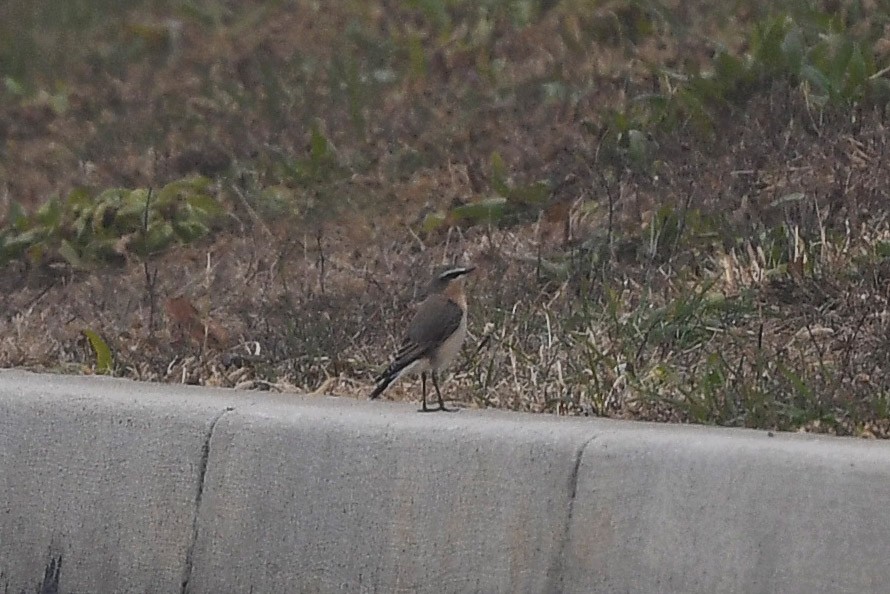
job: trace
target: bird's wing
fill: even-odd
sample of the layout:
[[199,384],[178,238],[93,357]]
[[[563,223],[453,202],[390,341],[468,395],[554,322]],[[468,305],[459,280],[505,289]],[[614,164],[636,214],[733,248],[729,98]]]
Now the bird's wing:
[[457,304],[441,294],[434,294],[421,303],[410,324],[406,336],[394,362],[394,366],[404,366],[421,357],[428,355],[432,350],[440,345],[457,330],[464,314],[461,308]]

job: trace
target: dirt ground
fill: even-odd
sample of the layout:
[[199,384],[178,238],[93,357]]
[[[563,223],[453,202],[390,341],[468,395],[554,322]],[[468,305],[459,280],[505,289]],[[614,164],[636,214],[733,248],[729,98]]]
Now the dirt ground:
[[[155,188],[200,174],[210,180],[209,193],[225,210],[201,237],[148,255],[121,248],[116,259],[73,266],[51,248],[7,259],[0,269],[0,364],[68,373],[97,373],[105,367],[101,346],[109,347],[111,374],[143,380],[365,397],[396,346],[432,267],[455,261],[479,266],[469,282],[471,337],[444,384],[447,398],[462,406],[887,437],[890,433],[890,236],[887,217],[890,174],[885,105],[860,101],[822,107],[797,79],[751,80],[746,100],[709,105],[706,120],[687,109],[656,119],[640,105],[676,91],[692,74],[713,69],[716,48],[740,56],[752,51],[750,32],[769,16],[769,6],[721,7],[692,3],[550,1],[436,2],[261,2],[186,4],[135,1],[64,9],[13,0],[0,7],[0,55],[8,67],[0,97],[0,228],[11,226],[17,205],[32,214],[49,200],[114,188]],[[877,68],[887,63],[888,7],[861,2],[855,21],[848,3],[822,3],[818,10],[875,32],[867,49]],[[420,383],[409,379],[386,392],[393,399],[418,399]]]

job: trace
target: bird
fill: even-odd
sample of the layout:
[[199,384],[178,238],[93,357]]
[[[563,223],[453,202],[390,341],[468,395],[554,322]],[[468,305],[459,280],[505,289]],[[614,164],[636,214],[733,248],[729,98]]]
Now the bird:
[[[443,270],[435,275],[429,284],[426,298],[421,303],[408,326],[405,337],[391,364],[376,379],[376,386],[369,399],[377,399],[395,380],[408,373],[420,373],[422,381],[422,407],[419,412],[453,412],[457,409],[446,409],[438,383],[438,372],[452,362],[459,352],[467,333],[467,302],[463,287],[463,277],[474,270],[475,266],[457,266]],[[426,381],[429,372],[438,398],[438,408],[428,408],[426,398]]]

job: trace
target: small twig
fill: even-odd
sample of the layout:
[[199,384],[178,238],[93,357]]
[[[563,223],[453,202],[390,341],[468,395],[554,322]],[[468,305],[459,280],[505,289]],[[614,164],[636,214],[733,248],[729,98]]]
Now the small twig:
[[650,324],[645,333],[643,337],[635,354],[634,359],[635,364],[639,364],[641,360],[643,352],[647,344],[648,339],[656,324],[654,319]]
[[[156,313],[156,297],[157,267],[152,271],[149,265],[149,259],[150,255],[146,245],[146,250],[143,256],[142,262],[149,308],[148,333],[150,338],[153,336],[154,324]],[[153,193],[153,188],[149,187],[142,219],[142,229],[143,239],[148,237],[148,227],[150,206]]]
[[817,352],[820,371],[824,380],[826,376],[826,370],[824,360],[824,355],[823,350],[812,331],[810,322],[808,316],[804,313],[805,323],[805,327],[809,337]]
[[411,227],[410,225],[406,225],[406,229],[407,229],[409,233],[417,243],[421,252],[426,251],[426,246],[423,241]]
[[316,236],[316,242],[319,255],[317,261],[319,268],[319,282],[321,294],[325,295],[325,273],[326,271],[325,267],[326,261],[322,241],[322,232],[320,228]]
[[859,333],[868,317],[871,312],[867,311],[859,318],[853,333],[850,337],[845,348],[843,369],[847,370],[849,367],[850,361],[852,354],[852,348],[854,343],[857,338]]
[[149,303],[149,317],[148,328],[149,336],[150,338],[153,334],[156,312],[156,291],[155,291],[158,273],[156,268],[152,271],[149,270],[148,262],[143,260],[143,266]]
[[270,229],[250,204],[243,192],[236,185],[232,184],[231,187],[240,200],[245,209],[254,221],[270,238],[274,238],[274,237]]
[[615,202],[614,194],[611,187],[606,178],[604,173],[601,170],[599,173],[602,184],[606,191],[608,200],[607,240],[608,251],[610,259],[612,258],[614,231],[614,216]]
[[890,72],[890,66],[887,66],[868,77],[868,80],[874,80],[881,77],[886,74]]
[[690,181],[690,186],[681,210],[678,216],[677,234],[671,247],[671,250],[667,258],[667,262],[671,262],[679,248],[682,237],[686,231],[687,219],[687,214],[690,208],[693,196],[694,181]]
[[[18,314],[29,310],[49,292],[55,285],[57,281],[54,279],[46,285],[38,294],[15,312],[11,312],[6,315],[6,319],[10,320]],[[5,299],[8,299],[9,295],[5,295]],[[4,302],[4,310],[6,304]]]

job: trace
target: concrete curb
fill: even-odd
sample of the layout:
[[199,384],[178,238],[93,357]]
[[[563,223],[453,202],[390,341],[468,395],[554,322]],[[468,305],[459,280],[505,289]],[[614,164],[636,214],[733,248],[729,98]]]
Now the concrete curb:
[[0,593],[178,592],[189,575],[188,561],[194,541],[195,509],[202,466],[206,466],[205,448],[215,420],[227,409],[226,398],[191,397],[193,391],[171,390],[164,386],[66,376],[38,375],[3,370],[0,374]]
[[567,592],[800,592],[890,592],[890,443],[799,435],[770,437],[764,432],[682,427],[648,427],[603,433],[586,448],[582,459],[566,558]]
[[251,393],[4,371],[0,373],[0,592],[197,592],[885,592],[890,570],[890,444],[761,432],[470,411],[420,416],[414,406]]

